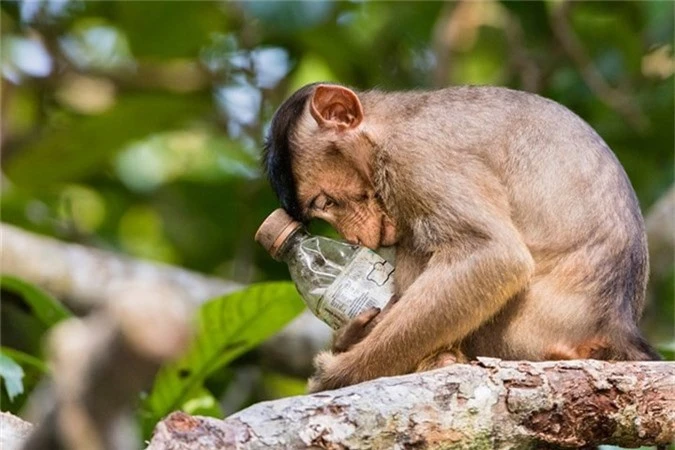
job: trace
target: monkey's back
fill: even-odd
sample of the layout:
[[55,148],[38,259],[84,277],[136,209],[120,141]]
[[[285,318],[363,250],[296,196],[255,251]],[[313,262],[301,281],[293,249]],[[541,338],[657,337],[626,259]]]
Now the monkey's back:
[[[413,104],[417,106],[403,107],[399,125],[410,115],[416,115],[416,123],[434,123],[435,129],[425,128],[407,131],[395,137],[402,144],[424,141],[425,136],[438,133],[444,134],[443,148],[413,149],[409,152],[412,164],[423,164],[430,159],[428,152],[442,153],[445,157],[439,167],[427,168],[418,176],[411,167],[410,176],[437,177],[461,167],[461,160],[477,159],[500,180],[506,192],[512,220],[535,259],[536,267],[532,291],[526,305],[512,305],[512,309],[541,310],[539,332],[557,336],[594,333],[600,330],[628,350],[615,350],[609,357],[621,359],[642,358],[651,351],[642,340],[635,325],[642,312],[648,269],[647,247],[644,226],[637,199],[625,172],[609,147],[587,123],[563,106],[533,94],[495,87],[460,87],[446,89],[437,93],[404,94],[392,101],[400,105]],[[448,112],[444,120],[434,116],[439,109]],[[509,317],[509,327],[518,327],[517,320]],[[572,322],[582,324],[579,329],[569,329]]]
[[[643,220],[636,195],[625,172],[614,154],[603,140],[586,122],[558,103],[531,94],[519,93],[515,97],[522,97],[522,106],[509,117],[510,126],[505,130],[506,150],[501,162],[506,169],[502,174],[512,209],[512,219],[521,231],[541,270],[573,259],[579,279],[570,273],[566,278],[570,285],[579,284],[597,293],[599,308],[622,305],[632,310],[633,320],[637,319],[642,310],[648,265],[646,239]],[[588,273],[596,275],[594,280],[589,280]]]
[[[512,171],[505,172],[505,185],[509,187],[514,222],[522,230],[523,236],[537,263],[537,276],[554,275],[559,289],[570,293],[569,297],[554,300],[571,303],[557,307],[558,313],[579,315],[586,314],[596,321],[588,324],[590,328],[605,328],[618,348],[610,355],[614,358],[644,358],[650,351],[635,328],[643,309],[648,272],[648,251],[643,220],[635,193],[625,172],[614,154],[598,134],[583,120],[561,105],[534,95],[524,94],[522,112],[514,113],[512,129],[523,131],[510,133],[505,161]],[[575,302],[577,295],[590,297],[587,302]]]

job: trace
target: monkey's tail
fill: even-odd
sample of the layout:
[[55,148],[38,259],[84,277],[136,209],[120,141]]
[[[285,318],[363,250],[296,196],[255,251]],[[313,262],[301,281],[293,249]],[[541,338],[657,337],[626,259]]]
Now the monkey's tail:
[[644,339],[636,325],[627,330],[624,328],[620,333],[616,333],[611,340],[612,344],[608,355],[602,355],[607,357],[601,359],[620,360],[645,361],[657,361],[662,359],[661,355]]

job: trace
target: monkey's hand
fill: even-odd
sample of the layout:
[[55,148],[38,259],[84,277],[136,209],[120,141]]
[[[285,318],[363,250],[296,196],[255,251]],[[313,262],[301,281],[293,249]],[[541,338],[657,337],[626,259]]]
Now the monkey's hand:
[[[309,380],[308,389],[310,393],[341,388],[373,378],[373,376],[366,374],[359,375],[361,369],[365,369],[363,363],[353,359],[351,353],[336,354],[329,352],[322,352],[317,355],[314,361],[316,369],[315,375]],[[432,370],[456,363],[467,363],[469,360],[458,347],[444,347],[428,356],[421,361],[415,370],[417,372]]]
[[390,300],[383,310],[379,308],[374,307],[366,310],[354,318],[335,333],[332,348],[332,352],[336,354],[346,352],[368,335],[374,327],[399,299],[395,294]]
[[354,318],[335,333],[332,348],[332,352],[336,354],[346,352],[354,345],[360,341],[369,334],[376,321],[375,319],[380,315],[380,308],[373,307],[366,310]]
[[357,383],[366,380],[358,377],[358,367],[362,364],[358,361],[351,362],[349,350],[366,337],[399,300],[400,296],[394,295],[384,309],[370,308],[357,316],[336,332],[331,352],[321,352],[315,358],[314,363],[316,371],[313,377],[309,381],[308,388],[309,392],[317,392],[325,390],[335,389]]

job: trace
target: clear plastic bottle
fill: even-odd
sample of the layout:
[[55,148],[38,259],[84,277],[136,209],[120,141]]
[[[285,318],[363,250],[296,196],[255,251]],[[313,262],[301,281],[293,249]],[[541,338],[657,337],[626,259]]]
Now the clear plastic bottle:
[[256,234],[256,240],[263,245],[273,258],[287,263],[292,278],[299,292],[312,312],[334,329],[339,328],[349,320],[370,307],[384,307],[394,294],[393,276],[395,270],[393,265],[375,252],[365,247],[346,243],[323,237],[310,235],[299,222],[295,221],[282,209],[277,209],[264,221]]

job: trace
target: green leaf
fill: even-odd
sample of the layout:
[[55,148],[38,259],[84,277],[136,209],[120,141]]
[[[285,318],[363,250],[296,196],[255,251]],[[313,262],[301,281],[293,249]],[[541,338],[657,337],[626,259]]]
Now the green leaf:
[[[15,414],[20,413],[29,399],[33,391],[48,372],[48,368],[44,361],[27,353],[12,348],[4,347],[0,347],[0,355],[9,358],[19,365],[23,371],[23,376],[20,380],[22,387],[23,394],[15,398],[15,390],[10,390],[8,381],[8,388],[0,388],[0,402],[3,410]],[[2,385],[6,381],[2,379]]]
[[25,366],[34,369],[43,374],[47,374],[49,371],[47,364],[42,360],[36,357],[21,351],[6,347],[0,347],[0,354],[4,354],[23,366]]
[[72,316],[72,313],[65,308],[58,300],[42,290],[16,277],[8,275],[0,275],[0,286],[3,291],[9,291],[21,297],[26,304],[31,310],[33,315],[43,324],[48,328],[61,321]]
[[99,115],[82,117],[72,116],[63,119],[64,123],[49,128],[37,139],[23,147],[10,158],[5,165],[7,176],[16,184],[29,187],[44,187],[56,182],[76,180],[96,172],[107,165],[110,157],[131,142],[159,131],[177,128],[208,110],[209,103],[204,96],[147,93],[136,93],[119,99],[113,108]]
[[227,22],[232,19],[222,12],[222,6],[219,2],[161,1],[149,2],[116,2],[111,6],[115,9],[116,25],[121,27],[127,36],[134,56],[142,59],[163,60],[169,60],[173,58],[190,58],[198,55],[203,46],[209,43],[209,39],[213,34],[227,28]]
[[145,407],[155,422],[184,404],[192,392],[199,388],[207,377],[246,351],[251,349],[272,335],[303,310],[304,306],[291,282],[272,282],[255,284],[241,291],[209,301],[200,308],[196,337],[186,355],[178,361],[162,369],[156,379],[152,390],[145,402]]
[[22,380],[24,376],[23,369],[10,357],[0,352],[0,378],[3,379],[6,391],[11,401],[19,394],[23,393],[24,389]]

